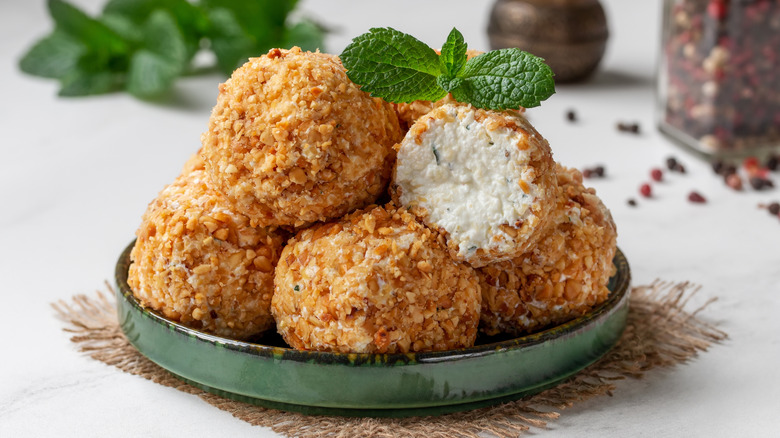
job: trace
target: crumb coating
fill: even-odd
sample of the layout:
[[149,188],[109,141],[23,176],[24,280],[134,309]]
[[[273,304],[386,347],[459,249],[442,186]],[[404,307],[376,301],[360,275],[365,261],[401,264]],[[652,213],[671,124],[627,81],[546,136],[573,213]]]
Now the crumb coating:
[[[550,224],[558,195],[555,164],[549,144],[520,113],[477,109],[467,104],[441,105],[418,120],[397,147],[398,151],[390,193],[395,204],[405,206],[428,226],[444,234],[452,257],[478,267],[517,257],[529,250],[541,237]],[[498,161],[487,161],[488,150],[500,147]],[[480,157],[465,152],[473,144],[482,148]],[[453,162],[444,162],[445,147],[452,150]],[[480,228],[488,228],[483,238],[472,240],[466,236],[484,233]],[[435,156],[427,167],[420,154]],[[438,186],[443,184],[455,187],[444,194]],[[501,197],[508,191],[513,199],[522,199],[512,206],[509,197]],[[448,127],[457,126],[455,134],[446,135]],[[432,154],[427,151],[438,142],[438,150]]]
[[582,315],[607,299],[609,292],[607,286],[609,278],[616,272],[613,260],[616,250],[616,229],[610,213],[596,195],[594,189],[583,187],[581,172],[558,165],[559,200],[554,216],[556,220],[538,244],[531,250],[513,260],[490,265],[477,270],[483,296],[481,322],[481,330],[490,335],[501,333],[519,335],[541,329],[552,324],[559,324]]
[[406,210],[373,206],[354,213],[337,222],[315,226],[301,232],[287,244],[283,252],[275,273],[275,291],[271,306],[278,330],[288,344],[297,349],[345,352],[398,353],[443,350],[473,346],[476,337],[481,297],[474,269],[449,258],[438,234],[420,224]]
[[371,203],[383,192],[389,178],[394,156],[392,146],[401,139],[401,130],[392,105],[370,96],[349,80],[338,56],[303,51],[296,47],[290,50],[271,49],[266,55],[251,59],[234,73],[220,88],[218,99],[210,117],[208,129],[202,137],[205,164],[216,189],[226,195],[239,211],[249,216],[253,225],[303,226],[313,222],[333,219]]
[[224,197],[209,187],[208,178],[204,171],[198,169],[198,158],[195,154],[184,169],[196,169],[183,174],[163,190],[154,201],[149,204],[137,233],[137,241],[132,251],[128,282],[136,297],[144,306],[159,311],[166,317],[190,327],[232,338],[242,339],[269,329],[274,324],[270,312],[270,303],[273,290],[273,271],[286,238],[281,232],[261,227],[250,227],[248,218],[234,211]]

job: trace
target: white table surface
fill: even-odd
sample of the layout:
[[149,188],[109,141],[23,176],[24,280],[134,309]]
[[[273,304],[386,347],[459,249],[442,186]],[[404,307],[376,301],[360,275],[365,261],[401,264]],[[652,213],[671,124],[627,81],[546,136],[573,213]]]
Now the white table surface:
[[[0,437],[173,436],[273,436],[272,431],[248,425],[192,396],[131,376],[77,353],[48,304],[99,288],[112,276],[117,255],[131,239],[148,202],[177,175],[186,158],[197,149],[222,77],[216,74],[179,80],[169,104],[148,104],[124,94],[78,99],[58,99],[56,82],[21,75],[16,63],[26,47],[52,28],[43,0],[2,0],[0,9],[0,130],[5,134],[0,142],[0,290],[3,313],[0,325]],[[589,181],[611,209],[619,231],[618,242],[630,261],[635,285],[659,278],[670,281],[688,280],[703,285],[693,304],[719,297],[701,316],[728,333],[731,338],[683,366],[652,372],[642,380],[621,382],[613,397],[597,398],[565,411],[543,436],[776,436],[780,420],[780,221],[757,209],[757,203],[780,199],[780,191],[734,193],[713,175],[708,165],[673,146],[654,129],[654,77],[660,26],[660,1],[605,0],[612,35],[599,73],[587,83],[558,87],[558,92],[540,108],[528,112],[533,123],[551,143],[557,161],[577,167],[605,164],[608,178]],[[337,54],[352,38],[373,26],[392,26],[416,35],[432,46],[439,46],[452,26],[459,27],[472,48],[487,49],[486,26],[490,1],[317,1],[301,1],[301,10],[340,29],[328,39],[329,50]],[[636,191],[653,166],[661,166],[671,154],[687,165],[687,175],[670,175],[664,183],[654,184],[655,200],[642,200]],[[638,136],[617,132],[615,124],[620,121],[639,121],[643,133]],[[692,188],[707,196],[707,205],[690,204],[685,198]],[[574,125],[565,121],[565,111],[573,107],[581,120]],[[88,11],[98,11],[101,0],[78,0]],[[626,206],[628,197],[640,199],[638,208]]]

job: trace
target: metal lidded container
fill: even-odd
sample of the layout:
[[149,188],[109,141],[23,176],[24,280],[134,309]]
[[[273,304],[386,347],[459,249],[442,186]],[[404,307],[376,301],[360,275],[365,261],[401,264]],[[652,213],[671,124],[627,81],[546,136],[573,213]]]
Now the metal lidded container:
[[678,143],[709,156],[723,157],[745,155],[760,155],[780,147],[780,0],[664,0],[662,42],[658,79],[658,107],[659,129]]

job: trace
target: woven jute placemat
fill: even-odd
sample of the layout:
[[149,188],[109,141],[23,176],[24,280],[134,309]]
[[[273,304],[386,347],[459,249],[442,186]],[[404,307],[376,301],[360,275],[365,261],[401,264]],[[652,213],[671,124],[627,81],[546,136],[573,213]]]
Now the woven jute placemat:
[[713,299],[691,310],[690,299],[700,288],[688,283],[673,284],[657,281],[650,285],[632,288],[626,331],[615,348],[597,362],[554,388],[520,400],[482,409],[435,417],[389,418],[353,418],[303,415],[264,408],[223,398],[203,391],[181,381],[142,355],[127,341],[118,324],[113,299],[99,291],[93,296],[75,295],[70,302],[60,301],[52,305],[78,349],[95,359],[124,371],[199,397],[211,405],[253,425],[264,426],[283,436],[307,438],[338,437],[464,437],[473,438],[494,435],[499,437],[518,436],[527,432],[540,433],[568,407],[596,396],[609,395],[618,388],[618,381],[641,377],[650,370],[681,364],[704,352],[713,344],[725,340],[727,335],[700,317],[700,313]]

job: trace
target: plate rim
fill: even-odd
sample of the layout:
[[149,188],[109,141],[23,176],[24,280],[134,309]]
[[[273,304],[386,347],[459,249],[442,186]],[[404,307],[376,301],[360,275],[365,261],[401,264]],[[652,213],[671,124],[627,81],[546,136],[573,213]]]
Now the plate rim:
[[298,350],[291,347],[278,347],[223,337],[192,328],[166,318],[158,312],[139,304],[127,282],[131,251],[136,241],[134,238],[120,255],[115,268],[115,282],[121,295],[137,310],[157,323],[184,335],[190,336],[207,343],[238,352],[269,358],[282,358],[287,361],[306,363],[341,364],[345,365],[380,364],[396,365],[407,364],[440,363],[487,356],[511,350],[529,347],[575,332],[603,314],[612,310],[630,291],[631,272],[628,262],[623,252],[617,246],[613,262],[616,266],[616,284],[606,300],[585,314],[562,324],[549,327],[541,331],[501,341],[491,342],[470,347],[438,351],[401,353],[349,353],[303,350]]

